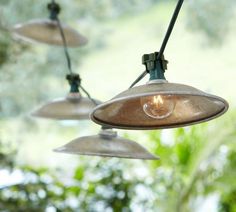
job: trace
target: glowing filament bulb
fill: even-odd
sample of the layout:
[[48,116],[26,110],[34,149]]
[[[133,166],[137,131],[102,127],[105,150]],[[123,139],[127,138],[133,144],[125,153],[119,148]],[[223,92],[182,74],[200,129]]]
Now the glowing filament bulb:
[[157,95],[155,96],[142,97],[141,100],[141,104],[146,115],[154,119],[163,119],[169,117],[172,113],[175,107],[175,103],[170,97],[170,95],[165,96],[161,95]]
[[154,104],[159,105],[159,104],[163,104],[164,102],[161,96],[159,94],[158,96],[154,96],[153,99]]

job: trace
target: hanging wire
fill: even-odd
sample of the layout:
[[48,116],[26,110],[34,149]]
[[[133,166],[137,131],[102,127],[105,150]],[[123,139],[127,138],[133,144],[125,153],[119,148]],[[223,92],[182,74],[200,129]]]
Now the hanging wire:
[[[70,74],[73,74],[71,63],[71,59],[69,53],[67,44],[65,36],[62,25],[61,24],[60,20],[57,15],[55,18],[55,19],[57,22],[59,29],[60,33],[63,43],[64,51],[66,58],[68,67]],[[79,86],[81,89],[93,103],[97,106],[98,104],[99,103],[95,101],[91,96],[87,90],[80,84]],[[52,3],[56,3],[54,2],[56,1],[52,0]]]
[[90,100],[97,106],[99,105],[99,103],[93,99],[90,95],[84,88],[81,84],[80,86],[81,90],[85,93]]
[[157,57],[157,59],[160,59],[162,55],[163,55],[167,44],[169,39],[172,32],[177,19],[183,3],[185,1],[183,0],[179,0],[176,7],[170,22],[165,36],[160,49],[159,53]]
[[135,85],[146,76],[148,72],[147,71],[146,69],[132,84],[129,88],[131,88]]
[[56,21],[57,21],[60,32],[62,38],[64,50],[67,62],[68,67],[70,74],[74,74],[73,73],[71,65],[71,61],[70,56],[68,50],[68,48],[64,32],[60,21],[58,17],[57,16]]
[[[170,22],[166,33],[164,38],[158,55],[157,56],[156,60],[159,60],[162,56],[163,55],[167,44],[169,39],[172,32],[177,19],[180,11],[183,4],[184,0],[179,0],[177,4],[173,14]],[[131,88],[146,76],[147,72],[148,73],[146,69],[132,84],[129,88]]]

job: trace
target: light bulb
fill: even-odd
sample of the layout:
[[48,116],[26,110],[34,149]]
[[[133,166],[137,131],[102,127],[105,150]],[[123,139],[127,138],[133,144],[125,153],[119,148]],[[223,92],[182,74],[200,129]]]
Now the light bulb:
[[142,97],[141,100],[141,104],[146,115],[154,119],[163,119],[168,117],[173,113],[175,106],[175,102],[171,96],[172,95],[155,95],[157,96],[152,96]]

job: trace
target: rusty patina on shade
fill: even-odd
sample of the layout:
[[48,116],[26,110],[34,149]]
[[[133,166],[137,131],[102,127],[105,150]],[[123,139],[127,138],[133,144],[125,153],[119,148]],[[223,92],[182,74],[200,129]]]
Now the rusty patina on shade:
[[[12,30],[13,35],[17,38],[30,42],[37,42],[44,43],[52,45],[56,45],[63,46],[63,43],[59,28],[57,22],[58,21],[47,19],[36,19],[23,24],[17,24]],[[88,41],[85,37],[75,30],[65,24],[62,24],[62,28],[65,35],[66,42],[68,47],[78,47],[86,44]]]
[[127,139],[120,137],[118,137],[116,132],[111,130],[102,130],[98,135],[81,137],[76,139],[65,145],[54,150],[55,152],[72,154],[83,155],[96,156],[107,157],[111,157],[126,158],[133,159],[154,160],[158,160],[159,158],[155,156],[150,153],[143,147],[137,143]]
[[[111,100],[96,107],[91,114],[91,118],[95,123],[112,128],[136,130],[145,130],[160,129],[180,127],[199,123],[213,119],[221,115],[227,111],[228,107],[228,103],[223,99],[217,96],[211,95],[190,86],[181,84],[169,83],[164,80],[154,80],[145,85],[134,87],[123,92],[118,95]],[[151,96],[155,96],[158,95],[168,95],[168,98],[172,98],[176,104],[173,113],[165,119],[153,119],[145,114],[140,103],[142,97]]]
[[[62,98],[54,100],[43,105],[31,113],[32,116],[36,116],[36,117],[52,119],[61,120],[82,120],[89,119],[89,115],[91,112],[95,107],[95,103],[88,98],[80,96],[80,94],[78,93],[70,93],[66,98]],[[98,104],[102,103],[101,102],[97,100],[93,100]]]

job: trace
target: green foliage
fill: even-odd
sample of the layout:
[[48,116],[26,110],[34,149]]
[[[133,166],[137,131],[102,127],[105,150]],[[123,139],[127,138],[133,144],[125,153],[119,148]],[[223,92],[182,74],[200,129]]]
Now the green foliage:
[[51,207],[54,208],[58,211],[73,211],[71,207],[67,205],[65,200],[67,197],[65,196],[64,189],[63,185],[54,178],[52,178],[52,174],[48,174],[50,170],[44,170],[29,168],[21,167],[22,174],[24,175],[25,181],[24,183],[4,188],[4,190],[0,192],[0,197],[1,201],[0,203],[0,207],[3,211],[12,212],[16,210],[21,212],[26,211],[45,211],[46,209]]
[[[174,208],[178,211],[192,211],[193,209],[189,202],[202,195],[209,195],[215,192],[219,194],[222,199],[219,206],[223,208],[223,204],[227,206],[227,200],[224,204],[224,199],[228,196],[229,198],[228,207],[232,207],[232,212],[234,205],[232,198],[235,187],[236,177],[235,173],[236,164],[234,158],[235,153],[233,149],[226,146],[231,145],[236,135],[234,128],[234,121],[224,121],[213,128],[209,128],[206,124],[186,128],[176,129],[172,139],[174,142],[169,144],[162,141],[162,136],[158,133],[152,132],[150,135],[150,141],[154,142],[153,149],[156,144],[156,154],[161,156],[161,163],[153,161],[152,166],[154,174],[158,173],[158,177],[154,181],[160,185],[158,178],[164,178],[162,182],[166,188],[165,196],[169,198],[169,205],[163,204],[161,211],[170,211],[170,208]],[[156,198],[157,205],[161,205],[163,200],[160,194]],[[226,149],[229,151],[222,153],[219,149]],[[224,131],[222,128],[223,124],[224,122]],[[161,172],[157,172],[157,170],[162,170]],[[227,159],[222,158],[227,157]]]
[[[53,208],[59,211],[104,211],[108,210],[117,212],[122,211],[135,211],[135,207],[142,210],[159,211],[192,211],[194,207],[190,204],[200,196],[208,196],[214,193],[218,193],[220,197],[219,206],[220,211],[235,211],[236,167],[236,160],[235,151],[230,147],[236,136],[234,128],[229,126],[235,126],[234,120],[225,119],[224,124],[220,122],[213,127],[205,124],[192,127],[176,129],[172,133],[172,138],[173,142],[168,142],[162,137],[165,132],[154,131],[147,133],[153,150],[157,155],[161,156],[161,161],[148,163],[141,161],[131,161],[116,159],[105,159],[91,158],[87,160],[83,157],[80,159],[84,162],[79,164],[71,176],[65,176],[60,170],[53,172],[46,168],[37,169],[27,166],[18,166],[12,155],[12,153],[1,148],[2,168],[11,166],[13,171],[20,170],[24,178],[24,182],[18,185],[11,186],[0,190],[0,208],[10,212],[16,208],[20,211],[44,211],[48,208]],[[220,133],[219,132],[223,125],[229,127]],[[8,162],[7,158],[11,158],[11,165]]]
[[[83,166],[78,166],[74,173],[74,177],[68,181],[59,180],[62,173],[57,172],[57,178],[48,168],[34,168],[27,166],[17,166],[13,159],[14,168],[12,172],[17,170],[20,171],[24,178],[24,182],[16,185],[4,187],[0,191],[0,211],[13,212],[17,207],[17,211],[44,211],[49,208],[53,208],[57,211],[76,211],[80,210],[89,211],[103,211],[109,209],[113,209],[113,211],[130,211],[129,207],[133,196],[135,196],[135,186],[140,182],[134,179],[124,176],[124,171],[127,166],[126,164],[117,159],[100,160],[94,159],[89,163],[84,162]],[[6,161],[7,155],[3,153],[1,148],[1,153],[5,158],[5,165],[7,168],[8,164]]]
[[0,66],[6,62],[8,58],[8,47],[9,43],[4,41],[5,40],[0,39]]
[[8,147],[10,146],[4,143],[0,142],[0,167],[1,169],[5,168],[8,169],[8,168],[12,169],[14,166],[14,160],[16,152],[12,150],[12,147]]
[[222,198],[221,199],[219,210],[221,212],[236,212],[236,192],[235,190],[228,193],[223,194]]
[[[70,188],[72,194],[77,195],[80,200],[79,207],[80,208],[86,211],[104,211],[108,209],[113,209],[113,211],[130,211],[129,208],[130,202],[135,192],[134,188],[138,182],[137,180],[133,179],[126,179],[125,174],[125,167],[127,167],[124,162],[117,159],[109,159],[105,160],[93,160],[93,164],[84,164],[76,169],[74,179],[74,186]],[[100,210],[97,209],[100,208]]]

